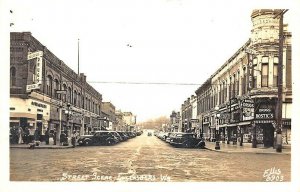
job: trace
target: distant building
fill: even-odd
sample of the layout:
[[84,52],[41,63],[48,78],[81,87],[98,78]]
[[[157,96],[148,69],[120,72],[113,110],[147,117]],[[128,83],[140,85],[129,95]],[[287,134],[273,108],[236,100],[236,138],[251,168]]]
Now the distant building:
[[127,130],[133,131],[135,129],[136,123],[136,116],[132,114],[134,113],[131,112],[123,112],[123,119],[125,123],[127,128],[129,129]]
[[103,112],[108,115],[107,116],[108,125],[109,129],[114,130],[117,125],[116,126],[116,121],[115,106],[110,102],[102,102],[102,112]]

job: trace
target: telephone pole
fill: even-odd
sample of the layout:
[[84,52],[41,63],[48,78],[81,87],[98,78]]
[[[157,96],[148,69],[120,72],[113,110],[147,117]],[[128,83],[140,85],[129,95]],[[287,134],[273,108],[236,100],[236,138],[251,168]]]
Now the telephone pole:
[[283,66],[283,44],[284,40],[283,29],[283,15],[289,10],[287,9],[283,9],[279,14],[275,15],[274,19],[275,18],[280,17],[279,20],[279,54],[278,73],[278,96],[277,107],[277,111],[276,134],[276,144],[275,149],[276,147],[276,152],[282,152],[282,88]]

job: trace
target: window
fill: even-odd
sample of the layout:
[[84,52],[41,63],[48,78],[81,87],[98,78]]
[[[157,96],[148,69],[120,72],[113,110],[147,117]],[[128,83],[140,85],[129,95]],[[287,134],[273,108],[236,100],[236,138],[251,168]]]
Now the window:
[[72,91],[70,86],[68,89],[68,102],[71,103],[72,103]]
[[261,86],[264,87],[268,87],[268,64],[262,64],[262,79]]
[[59,99],[60,98],[60,94],[57,94],[57,90],[59,90],[60,89],[58,80],[56,78],[54,81],[54,90],[55,98]]
[[77,93],[75,89],[73,97],[74,100],[74,103],[73,103],[76,107],[77,103]]
[[233,93],[233,97],[236,97],[236,82],[235,78],[236,80],[236,76],[234,73],[233,78],[233,91],[232,89]]
[[243,68],[243,77],[241,78],[242,84],[242,95],[246,94],[246,85],[247,87],[246,80],[246,68]]
[[278,57],[274,57],[274,61],[273,72],[273,85],[274,87],[278,87]]
[[[63,102],[66,102],[67,98],[66,99],[67,95],[68,94],[63,94],[62,98]],[[67,87],[64,83],[63,87],[64,88],[62,89],[67,91]]]
[[273,70],[273,85],[274,87],[278,87],[278,64],[276,63],[274,63]]
[[237,81],[236,85],[237,83],[236,87],[237,86],[236,90],[236,94],[234,95],[238,96],[239,94],[239,92],[240,88],[239,90],[240,83],[239,78],[240,80],[240,73],[238,70],[237,75]]
[[48,74],[46,81],[46,94],[48,94],[51,98],[52,94],[52,85],[53,81],[52,83],[52,77],[49,75]]
[[11,67],[13,68],[10,68],[10,79],[11,77],[10,82],[10,86],[16,86],[16,71],[15,67]]

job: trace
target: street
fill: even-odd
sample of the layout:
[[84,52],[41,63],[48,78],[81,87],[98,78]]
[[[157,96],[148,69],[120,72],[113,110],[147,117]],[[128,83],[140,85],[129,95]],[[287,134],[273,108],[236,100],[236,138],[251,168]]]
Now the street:
[[272,176],[279,181],[283,181],[287,182],[291,180],[291,155],[264,154],[244,153],[222,153],[201,149],[195,149],[175,148],[154,136],[149,136],[145,133],[140,136],[113,146],[98,146],[80,147],[64,149],[41,149],[37,150],[21,149],[10,149],[10,181],[99,181],[104,182],[119,181],[142,182],[181,181],[262,181],[267,181],[268,176]]

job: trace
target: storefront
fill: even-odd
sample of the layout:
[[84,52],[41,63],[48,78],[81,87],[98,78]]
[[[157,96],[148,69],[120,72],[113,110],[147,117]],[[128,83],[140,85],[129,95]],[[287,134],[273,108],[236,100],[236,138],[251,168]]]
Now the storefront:
[[276,98],[256,98],[255,101],[254,108],[255,106],[254,116],[254,120],[256,132],[256,135],[257,143],[263,143],[265,147],[270,147],[274,145],[274,133],[276,124],[275,119]]

